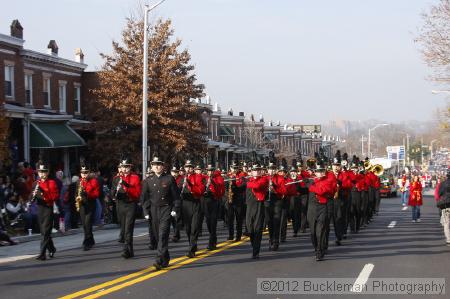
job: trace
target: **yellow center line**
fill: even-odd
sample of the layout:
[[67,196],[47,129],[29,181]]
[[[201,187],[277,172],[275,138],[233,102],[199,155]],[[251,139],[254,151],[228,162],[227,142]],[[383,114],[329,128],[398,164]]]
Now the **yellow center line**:
[[[156,272],[154,266],[149,267],[134,273],[129,274],[107,282],[61,297],[58,299],[72,299],[80,297],[84,295],[89,295],[82,298],[97,298],[126,287],[140,282],[160,275],[181,267],[230,248],[242,244],[250,239],[249,237],[244,237],[241,241],[237,242],[230,241],[226,241],[218,244],[216,249],[212,251],[205,249],[199,250],[194,258],[189,258],[186,256],[176,258],[170,261],[170,265],[166,268]],[[263,235],[269,234],[267,228],[263,233]],[[94,294],[90,293],[97,292]]]
[[172,265],[162,270],[155,272],[150,273],[137,278],[115,286],[105,290],[101,290],[94,294],[82,298],[85,299],[92,299],[100,297],[122,289],[138,283],[152,278],[161,275],[170,271],[181,267],[188,264],[193,263],[201,259],[203,259],[214,254],[225,250],[232,247],[237,246],[249,240],[249,237],[245,237],[240,241],[231,243],[227,242],[223,242],[229,245],[223,245],[212,251],[205,252],[202,254],[197,255],[193,258],[187,259],[177,264]]

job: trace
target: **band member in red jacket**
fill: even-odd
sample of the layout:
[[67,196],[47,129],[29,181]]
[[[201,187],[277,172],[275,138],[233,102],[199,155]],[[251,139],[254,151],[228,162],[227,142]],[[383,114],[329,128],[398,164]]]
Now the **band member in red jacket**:
[[217,221],[219,205],[222,198],[225,192],[224,180],[222,176],[220,171],[216,171],[212,165],[208,165],[207,169],[207,175],[204,176],[205,184],[205,191],[204,198],[202,201],[202,210],[205,217],[206,222],[209,234],[209,242],[207,248],[208,250],[212,250],[216,249],[217,241]]
[[228,180],[226,188],[227,190],[227,198],[225,206],[227,221],[228,229],[229,231],[228,240],[233,240],[236,232],[236,237],[235,241],[240,241],[242,236],[243,222],[245,217],[244,208],[245,195],[246,191],[245,178],[247,174],[239,170],[239,165],[234,161],[230,167],[230,172],[227,179]]
[[372,220],[375,209],[376,203],[376,194],[377,176],[370,170],[372,169],[366,169],[366,175],[368,182],[369,187],[368,194],[368,199],[369,197],[368,204],[368,217],[369,221]]
[[38,219],[42,238],[40,246],[40,253],[36,259],[39,260],[46,260],[46,250],[48,250],[51,258],[55,255],[56,249],[52,240],[51,235],[53,220],[53,207],[54,203],[59,197],[59,191],[56,183],[53,179],[48,179],[48,169],[43,165],[38,165],[38,172],[39,180],[35,182],[35,185],[32,194],[32,201],[36,202],[38,206]]
[[327,177],[325,165],[321,162],[318,162],[314,170],[316,178],[314,180],[309,186],[308,220],[311,234],[311,238],[315,251],[316,262],[323,260],[326,248],[327,240],[327,228],[329,225],[327,202],[333,200],[333,196],[336,190],[336,185]]
[[367,175],[364,166],[364,162],[362,161],[361,160],[359,168],[359,172],[362,176],[361,175],[362,180],[358,181],[359,186],[358,189],[361,189],[361,221],[362,219],[361,227],[365,227],[370,223],[369,212],[369,192],[370,180]]
[[246,224],[249,231],[250,239],[253,250],[252,256],[253,260],[259,258],[264,223],[265,211],[265,200],[268,188],[269,188],[269,176],[261,176],[261,167],[256,164],[252,166],[252,177],[247,181],[246,188],[247,209],[246,212]]
[[348,176],[352,184],[352,188],[350,194],[350,207],[348,220],[350,228],[351,233],[355,233],[359,232],[360,227],[361,223],[361,190],[359,190],[357,184],[360,179],[362,175],[359,174],[357,157],[355,155],[351,164],[350,171],[348,172]]
[[284,175],[285,175],[286,171],[282,165],[280,168],[271,178],[272,182],[270,188],[271,190],[269,191],[271,195],[270,202],[268,209],[267,214],[269,218],[268,220],[269,238],[269,250],[277,251],[279,247],[280,239],[282,211],[287,201],[286,197],[287,193],[286,183]]
[[288,209],[288,217],[283,217],[282,226],[282,240],[285,239],[286,235],[288,218],[292,218],[293,236],[297,237],[300,226],[300,215],[301,209],[300,186],[301,182],[295,182],[300,180],[295,167],[292,167],[289,172],[289,176],[286,179],[286,187],[287,191]]
[[140,197],[141,189],[141,184],[139,176],[131,172],[132,165],[129,160],[125,159],[120,163],[121,169],[120,175],[115,178],[112,183],[112,191],[117,202],[118,208],[118,216],[120,225],[121,235],[123,235],[124,241],[124,246],[122,254],[122,257],[127,259],[134,256],[133,243],[133,235],[135,220],[136,207]]
[[202,222],[201,219],[201,199],[205,192],[205,185],[203,176],[201,173],[201,167],[196,165],[196,169],[200,169],[200,173],[193,173],[194,167],[189,159],[184,165],[186,172],[183,182],[181,195],[182,201],[182,215],[186,233],[189,241],[189,247],[186,255],[191,258],[193,258],[197,249],[197,243]]
[[96,201],[99,196],[100,191],[98,181],[93,176],[89,177],[90,170],[85,166],[81,166],[81,176],[80,180],[76,184],[76,200],[78,201],[77,206],[79,210],[81,221],[83,228],[84,232],[83,249],[85,251],[90,250],[95,243],[92,230],[93,221],[96,209]]
[[409,198],[408,205],[412,207],[412,221],[415,222],[421,222],[420,215],[420,207],[423,203],[422,188],[422,184],[418,175],[413,175],[412,181],[410,185],[410,193]]

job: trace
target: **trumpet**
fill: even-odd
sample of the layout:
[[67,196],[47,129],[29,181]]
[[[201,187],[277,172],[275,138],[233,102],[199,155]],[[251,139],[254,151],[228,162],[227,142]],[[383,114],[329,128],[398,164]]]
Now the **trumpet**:
[[208,179],[205,189],[204,196],[207,196],[209,191],[210,186],[212,181],[211,178],[212,180],[212,176],[209,176]]
[[122,182],[123,180],[121,176],[120,177],[119,182],[118,182],[116,190],[115,195],[114,197],[116,198],[121,187]]

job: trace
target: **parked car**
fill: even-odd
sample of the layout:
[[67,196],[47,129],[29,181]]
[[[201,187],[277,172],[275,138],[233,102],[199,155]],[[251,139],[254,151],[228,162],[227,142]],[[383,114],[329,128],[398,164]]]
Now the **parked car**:
[[397,187],[393,179],[383,178],[381,179],[380,196],[381,197],[387,197],[385,198],[396,197],[397,195]]

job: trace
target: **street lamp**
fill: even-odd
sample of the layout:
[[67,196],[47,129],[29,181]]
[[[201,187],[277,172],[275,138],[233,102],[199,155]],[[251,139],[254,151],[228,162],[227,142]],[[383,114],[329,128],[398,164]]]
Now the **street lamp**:
[[147,104],[148,96],[148,31],[149,27],[148,22],[148,13],[166,0],[161,0],[156,4],[151,7],[145,4],[144,19],[144,41],[143,48],[144,52],[143,59],[143,100],[142,131],[142,175],[144,180],[147,168],[148,150],[147,152],[148,126],[148,102]]
[[369,158],[372,158],[371,151],[370,152],[371,140],[371,131],[372,131],[378,128],[379,127],[383,126],[387,126],[390,124],[377,124],[376,126],[370,129],[369,128],[368,135],[368,154]]

